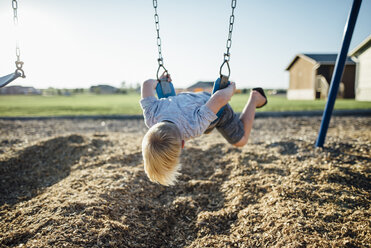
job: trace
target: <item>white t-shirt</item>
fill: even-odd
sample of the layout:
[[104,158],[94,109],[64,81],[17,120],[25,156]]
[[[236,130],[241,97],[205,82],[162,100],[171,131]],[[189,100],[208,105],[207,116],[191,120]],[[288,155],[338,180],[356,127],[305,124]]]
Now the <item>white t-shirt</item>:
[[161,121],[169,121],[174,123],[180,130],[183,140],[187,140],[202,135],[209,126],[211,122],[217,119],[217,115],[210,110],[205,104],[210,99],[210,94],[203,92],[197,93],[188,92],[184,93],[181,93],[177,95],[159,99],[153,96],[147,97],[139,101],[142,108],[146,126],[149,128]]

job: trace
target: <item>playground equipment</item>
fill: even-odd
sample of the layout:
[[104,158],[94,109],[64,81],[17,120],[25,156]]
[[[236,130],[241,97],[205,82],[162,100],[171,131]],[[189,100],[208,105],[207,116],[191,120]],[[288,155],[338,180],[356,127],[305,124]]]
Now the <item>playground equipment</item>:
[[[0,77],[0,88],[5,86],[19,77],[25,78],[25,74],[22,68],[24,63],[20,59],[20,53],[19,42],[17,39],[16,44],[16,55],[17,59],[15,62],[16,68],[15,72],[12,73],[2,77]],[[12,0],[13,15],[13,19],[15,27],[17,28],[18,24],[18,14],[17,12],[18,8],[18,4],[17,0]]]
[[315,147],[323,147],[327,132],[334,106],[339,87],[340,82],[344,70],[345,60],[346,60],[350,44],[354,29],[357,19],[362,0],[354,0],[344,29],[343,39],[340,52],[338,54],[335,66],[334,73],[331,80],[330,86],[330,90],[328,98],[322,118],[321,125]]
[[[176,95],[173,84],[165,79],[166,80],[161,80],[159,77],[160,70],[163,69],[165,77],[168,75],[168,71],[164,66],[162,53],[160,33],[159,16],[157,12],[157,8],[158,4],[157,0],[153,0],[153,6],[155,10],[154,18],[155,20],[155,24],[157,35],[157,43],[159,56],[157,60],[158,60],[158,67],[156,76],[159,83],[157,84],[156,89],[157,94],[159,98],[165,98],[170,96],[174,96]],[[227,87],[230,83],[229,79],[231,70],[229,65],[230,57],[230,50],[232,43],[232,34],[234,22],[234,12],[236,5],[237,0],[231,0],[231,6],[232,12],[229,19],[229,28],[228,37],[226,45],[226,51],[224,54],[224,59],[219,71],[220,76],[215,82],[213,88],[213,93],[220,89]],[[223,75],[222,72],[224,66],[226,66],[228,70],[228,75]],[[220,110],[217,114],[218,117],[220,117],[223,111],[225,106],[220,109]]]
[[[340,82],[344,69],[345,62],[349,48],[354,29],[356,23],[362,0],[354,0],[345,25],[341,48],[337,57],[333,76],[331,80],[328,98],[322,118],[320,130],[315,145],[318,147],[323,147],[334,106],[338,93]],[[156,77],[159,82],[156,88],[157,93],[159,98],[173,96],[176,94],[172,82],[168,82],[167,80],[160,80],[159,75],[161,69],[163,69],[165,75],[168,75],[168,70],[164,67],[161,44],[159,18],[157,11],[157,0],[153,0],[153,6],[155,10],[155,14],[154,16],[157,35],[157,43],[159,56],[158,59],[158,67]],[[230,56],[230,50],[232,43],[232,34],[234,22],[234,12],[237,0],[231,0],[231,6],[232,12],[229,19],[229,28],[228,37],[226,45],[226,51],[224,54],[224,59],[219,71],[219,78],[214,82],[213,93],[220,89],[227,87],[230,83],[229,79],[231,71],[229,66]],[[5,86],[20,77],[25,78],[25,74],[23,68],[24,62],[20,60],[21,53],[18,38],[16,41],[16,62],[15,60],[16,69],[13,73],[0,77],[0,88]],[[13,20],[16,29],[18,26],[18,4],[17,0],[12,0]],[[226,66],[228,71],[228,75],[223,75],[222,71],[224,66]],[[218,112],[218,118],[222,114],[224,107]]]

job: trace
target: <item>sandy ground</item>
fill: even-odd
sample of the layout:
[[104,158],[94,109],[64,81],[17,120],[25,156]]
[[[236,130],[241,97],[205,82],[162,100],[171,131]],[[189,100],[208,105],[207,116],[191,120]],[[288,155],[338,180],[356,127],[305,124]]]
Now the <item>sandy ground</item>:
[[320,124],[320,117],[307,118],[267,118],[257,119],[248,146],[241,149],[232,147],[215,131],[187,143],[181,157],[182,175],[177,186],[167,187],[151,183],[145,176],[141,154],[141,139],[146,130],[142,120],[55,120],[33,121],[0,121],[0,247],[371,247],[371,118],[338,117],[332,119],[326,142],[326,148],[313,148]]

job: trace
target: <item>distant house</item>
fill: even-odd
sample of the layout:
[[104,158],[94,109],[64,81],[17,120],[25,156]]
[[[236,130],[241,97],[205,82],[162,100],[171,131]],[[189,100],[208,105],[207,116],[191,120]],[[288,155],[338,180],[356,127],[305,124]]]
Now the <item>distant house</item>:
[[[334,69],[337,56],[337,54],[297,54],[295,57],[286,69],[290,73],[289,86],[287,96],[288,99],[305,99],[309,100],[313,99],[326,98],[328,93],[329,87]],[[344,72],[341,81],[339,89],[338,97],[349,98],[354,98],[355,96],[354,88],[355,84],[355,71],[356,64],[349,56],[346,60]]]
[[8,87],[0,88],[0,94],[15,95],[40,95],[41,93],[41,91],[32,87],[14,86],[6,86]]
[[214,82],[204,81],[200,81],[187,88],[187,91],[197,92],[204,91],[211,93],[213,88]]
[[365,101],[371,101],[371,35],[370,35],[354,49],[354,50],[350,52],[350,56],[357,62],[355,90],[356,100]]
[[98,94],[113,94],[118,92],[118,88],[108,85],[98,85],[96,86],[91,86],[90,88],[90,92]]

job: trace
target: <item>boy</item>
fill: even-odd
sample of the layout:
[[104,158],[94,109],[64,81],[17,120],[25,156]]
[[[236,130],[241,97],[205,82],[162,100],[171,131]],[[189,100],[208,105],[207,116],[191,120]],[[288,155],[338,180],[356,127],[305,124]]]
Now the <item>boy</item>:
[[[180,166],[178,164],[180,154],[186,140],[211,132],[216,127],[221,134],[225,137],[227,141],[237,147],[242,147],[247,143],[252,127],[255,115],[255,109],[263,106],[268,102],[263,93],[253,90],[247,103],[239,118],[234,112],[228,103],[233,95],[236,87],[234,81],[227,87],[216,92],[212,95],[206,92],[198,93],[181,93],[175,96],[159,99],[155,98],[155,90],[158,80],[149,79],[142,84],[141,97],[140,103],[143,110],[146,125],[149,129],[142,142],[142,152],[144,160],[144,168],[147,175],[151,181],[159,183],[166,186],[174,184],[179,173]],[[216,114],[225,104],[226,106],[221,117],[218,119]],[[170,74],[160,78],[171,81]]]

